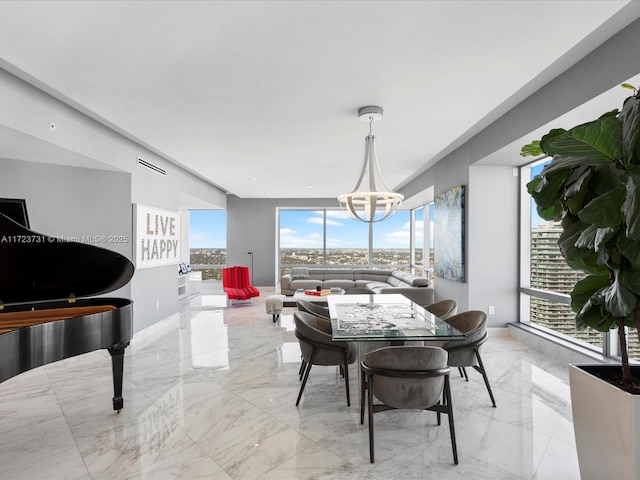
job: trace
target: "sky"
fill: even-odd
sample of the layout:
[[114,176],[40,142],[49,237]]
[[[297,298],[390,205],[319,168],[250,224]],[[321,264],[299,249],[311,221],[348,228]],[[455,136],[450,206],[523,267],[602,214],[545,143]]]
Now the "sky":
[[[282,210],[281,214],[280,237],[282,248],[306,247],[311,248],[322,248],[322,211],[300,210]],[[190,248],[226,248],[226,210],[191,210],[190,215]],[[348,219],[341,210],[327,210],[327,248],[367,248],[368,241],[367,224]],[[384,221],[374,224],[374,248],[409,248],[409,211],[400,211]],[[421,232],[422,228],[418,225],[417,231]]]
[[[537,212],[537,208],[535,202],[531,198],[531,228],[535,228],[541,223],[547,223],[539,216]],[[546,164],[550,162],[550,160],[547,160],[542,163],[535,165],[531,167],[531,179],[532,179],[541,172],[543,168]]]
[[226,248],[226,210],[190,210],[190,248]]
[[[280,221],[280,244],[281,248],[311,247],[322,248],[323,234],[323,211],[302,211],[290,210],[281,212]],[[341,210],[327,210],[327,248],[368,248],[368,223],[350,220]],[[410,231],[409,222],[409,211],[400,211],[383,221],[374,223],[374,248],[408,248]]]

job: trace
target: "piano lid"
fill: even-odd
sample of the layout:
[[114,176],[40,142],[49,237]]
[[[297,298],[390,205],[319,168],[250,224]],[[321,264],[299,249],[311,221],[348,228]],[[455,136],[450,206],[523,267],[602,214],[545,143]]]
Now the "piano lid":
[[65,300],[72,296],[79,298],[107,293],[126,285],[133,276],[134,266],[128,259],[119,253],[86,243],[63,241],[57,238],[41,234],[30,230],[0,212],[0,302],[8,304],[58,300]]

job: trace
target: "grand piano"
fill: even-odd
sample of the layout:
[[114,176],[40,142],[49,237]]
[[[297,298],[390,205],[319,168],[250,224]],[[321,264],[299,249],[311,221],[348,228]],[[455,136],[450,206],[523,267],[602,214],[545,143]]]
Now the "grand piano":
[[113,409],[118,412],[124,407],[122,396],[124,353],[133,335],[132,312],[132,301],[124,298],[96,297],[120,288],[129,282],[134,272],[134,265],[123,255],[82,241],[74,242],[30,231],[25,201],[16,199],[0,199],[0,383],[26,371],[66,358],[101,349],[107,349],[111,355],[114,392]]

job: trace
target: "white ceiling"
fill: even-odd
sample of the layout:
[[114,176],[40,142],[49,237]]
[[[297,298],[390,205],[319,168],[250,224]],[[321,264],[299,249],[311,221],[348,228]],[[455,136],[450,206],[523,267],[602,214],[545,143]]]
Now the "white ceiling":
[[[389,184],[396,188],[440,158],[640,15],[628,1],[243,1],[43,1],[4,1],[0,1],[0,66],[15,73],[231,193],[244,197],[334,197],[352,188],[360,166],[368,126],[357,119],[358,107],[378,104],[386,110],[383,120],[374,124],[381,167]],[[614,15],[626,5],[633,15]]]

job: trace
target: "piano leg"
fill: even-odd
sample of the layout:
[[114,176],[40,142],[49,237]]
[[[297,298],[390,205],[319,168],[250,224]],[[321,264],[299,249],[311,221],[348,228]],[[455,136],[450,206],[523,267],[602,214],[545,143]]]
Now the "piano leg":
[[114,390],[113,405],[113,409],[119,414],[123,406],[123,399],[122,395],[123,381],[124,351],[129,344],[128,342],[125,344],[120,344],[108,349],[109,352],[112,358],[112,369]]

